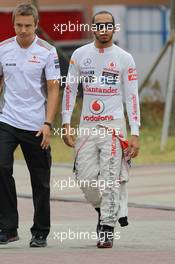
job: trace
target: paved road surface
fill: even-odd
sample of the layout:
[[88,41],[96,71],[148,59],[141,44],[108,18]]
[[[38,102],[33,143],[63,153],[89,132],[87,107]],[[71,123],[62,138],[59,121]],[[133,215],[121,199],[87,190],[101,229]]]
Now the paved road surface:
[[76,264],[82,263],[106,263],[111,264],[115,263],[130,264],[175,264],[175,165],[145,166],[133,167],[130,179],[129,188],[130,202],[129,215],[130,225],[126,228],[121,228],[117,226],[115,232],[116,237],[113,249],[97,249],[95,236],[96,220],[96,212],[84,200],[79,188],[64,188],[60,191],[60,185],[67,182],[69,179],[73,180],[71,166],[55,165],[52,170],[52,180],[51,185],[53,202],[51,202],[52,216],[52,227],[48,241],[48,247],[43,249],[31,249],[28,245],[30,238],[30,233],[29,229],[32,223],[33,208],[32,207],[30,182],[28,173],[23,162],[16,162],[14,173],[17,185],[17,191],[20,197],[29,197],[29,199],[23,198],[18,198],[18,203],[20,218],[20,226],[19,231],[20,237],[20,241],[4,246],[0,246],[0,251],[1,263],[6,264],[12,263],[15,264],[23,263],[27,264],[32,263],[43,264],[47,263]]

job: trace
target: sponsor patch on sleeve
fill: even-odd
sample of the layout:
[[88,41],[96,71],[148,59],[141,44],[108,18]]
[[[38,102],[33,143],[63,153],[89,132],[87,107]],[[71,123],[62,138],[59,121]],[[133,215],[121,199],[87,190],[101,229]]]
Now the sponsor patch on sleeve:
[[137,72],[135,68],[129,68],[128,71],[128,81],[131,81],[139,79],[138,78]]
[[56,59],[54,59],[55,69],[56,67],[56,69],[60,67],[58,58]]

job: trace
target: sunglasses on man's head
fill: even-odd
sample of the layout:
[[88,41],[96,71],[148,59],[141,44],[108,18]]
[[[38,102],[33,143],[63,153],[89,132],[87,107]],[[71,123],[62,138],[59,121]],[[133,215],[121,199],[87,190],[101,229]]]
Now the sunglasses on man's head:
[[97,23],[93,24],[93,29],[94,27],[97,31],[101,31],[105,29],[106,30],[113,30],[114,28],[114,23],[110,22],[99,22],[101,23]]

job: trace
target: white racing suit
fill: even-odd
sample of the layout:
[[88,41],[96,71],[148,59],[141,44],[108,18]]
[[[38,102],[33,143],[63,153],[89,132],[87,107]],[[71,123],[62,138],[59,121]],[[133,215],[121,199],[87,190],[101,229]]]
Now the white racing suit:
[[[104,124],[100,124],[95,127],[90,128],[90,134],[78,136],[76,141],[75,152],[75,168],[76,178],[88,202],[91,203],[94,208],[101,208],[101,224],[104,225],[115,226],[117,220],[121,217],[128,216],[128,196],[127,192],[128,170],[130,160],[127,156],[127,141],[123,138],[124,130],[124,122],[118,119],[105,125]],[[80,129],[86,128],[88,126],[81,126]]]
[[[126,187],[128,179],[127,167],[123,157],[120,137],[106,133],[105,137],[103,138],[93,132],[96,128],[99,132],[100,125],[110,128],[118,129],[125,134],[124,129],[124,112],[123,101],[125,101],[128,118],[131,131],[131,135],[139,135],[140,116],[137,75],[134,61],[132,55],[115,45],[107,48],[101,49],[96,48],[93,42],[77,49],[73,54],[70,61],[69,69],[62,104],[62,124],[70,124],[72,113],[74,108],[78,84],[81,80],[83,88],[83,104],[80,122],[80,127],[92,128],[93,133],[87,136],[82,134],[78,136],[75,149],[76,153],[76,174],[77,180],[87,180],[87,185],[90,185],[89,181],[93,182],[93,186],[80,186],[88,200],[95,207],[100,207],[102,216],[101,224],[114,226],[118,218],[127,216],[128,212],[127,203],[127,192]],[[96,179],[104,181],[105,185],[104,190],[94,186]],[[106,183],[109,181],[114,183],[112,186]],[[115,182],[120,180],[120,186]]]

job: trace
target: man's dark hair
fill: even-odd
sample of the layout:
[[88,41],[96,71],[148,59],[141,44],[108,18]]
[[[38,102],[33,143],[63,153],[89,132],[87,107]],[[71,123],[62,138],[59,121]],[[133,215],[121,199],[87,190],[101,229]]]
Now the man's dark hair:
[[109,14],[112,18],[112,22],[115,26],[115,20],[112,14],[113,13],[111,13],[108,11],[99,11],[101,12],[97,12],[92,18],[92,24],[96,23],[95,22],[95,18],[97,15],[104,14]]

